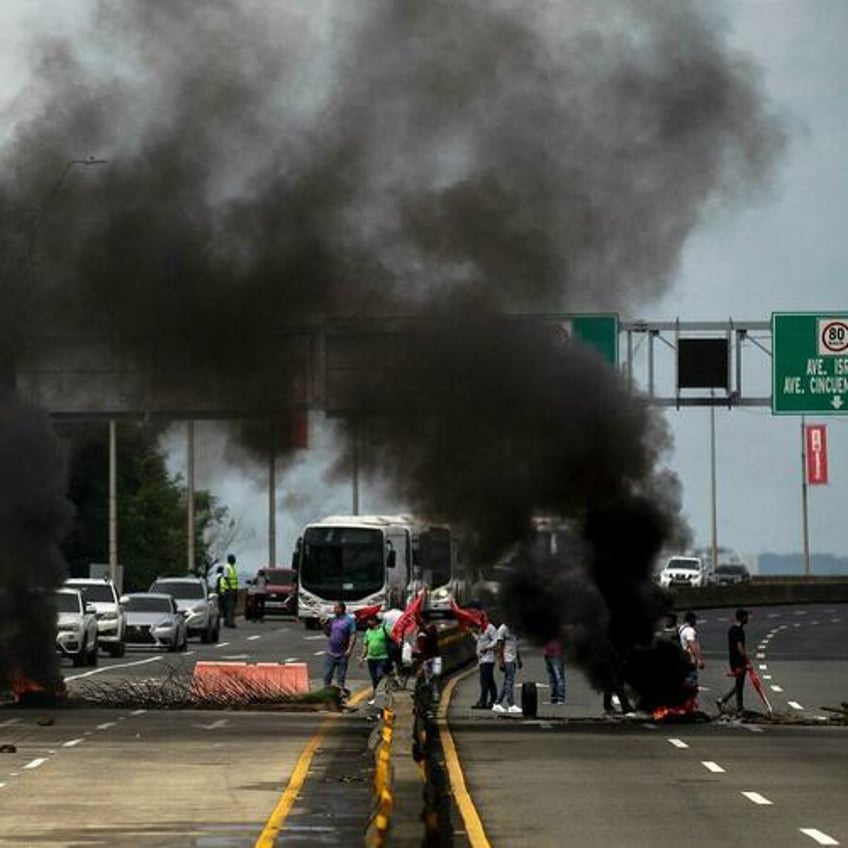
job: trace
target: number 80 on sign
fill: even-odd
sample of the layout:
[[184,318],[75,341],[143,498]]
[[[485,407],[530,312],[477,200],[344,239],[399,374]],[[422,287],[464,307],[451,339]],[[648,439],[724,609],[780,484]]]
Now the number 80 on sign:
[[818,352],[819,356],[833,356],[845,354],[848,350],[848,320],[828,318],[818,318],[817,325]]

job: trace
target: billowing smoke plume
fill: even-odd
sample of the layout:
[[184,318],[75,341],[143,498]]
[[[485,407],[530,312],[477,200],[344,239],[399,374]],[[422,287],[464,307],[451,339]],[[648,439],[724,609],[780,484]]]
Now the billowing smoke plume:
[[68,528],[72,510],[64,495],[66,486],[64,460],[46,414],[8,399],[0,400],[0,467],[2,474],[0,493],[0,548],[3,552],[2,581],[0,585],[0,688],[11,683],[10,675],[17,674],[44,686],[51,685],[59,677],[54,638],[56,612],[53,591],[65,577],[65,566],[60,550],[61,539]]
[[[304,398],[304,364],[313,356],[302,330],[326,319],[407,316],[427,318],[369,369],[350,372],[342,409],[366,467],[390,473],[400,495],[427,515],[461,522],[479,542],[478,555],[490,556],[527,535],[532,515],[546,510],[577,521],[591,550],[585,572],[597,633],[620,627],[603,584],[604,538],[621,536],[615,522],[654,506],[658,525],[645,557],[676,527],[675,497],[656,500],[658,465],[667,442],[661,423],[620,386],[614,372],[576,344],[564,348],[544,332],[507,330],[504,313],[627,309],[662,293],[673,279],[681,249],[707,203],[735,198],[759,184],[783,142],[782,130],[762,101],[755,69],[725,45],[722,26],[693,2],[592,2],[310,3],[171,2],[98,3],[84,42],[42,40],[33,47],[34,72],[0,168],[2,295],[0,337],[6,358],[24,350],[30,361],[60,359],[123,375],[149,404],[161,409],[208,406],[261,420]],[[271,428],[254,424],[238,434],[248,446],[265,451]],[[655,609],[639,602],[633,634],[645,630]],[[646,571],[642,561],[626,588],[639,594]]]

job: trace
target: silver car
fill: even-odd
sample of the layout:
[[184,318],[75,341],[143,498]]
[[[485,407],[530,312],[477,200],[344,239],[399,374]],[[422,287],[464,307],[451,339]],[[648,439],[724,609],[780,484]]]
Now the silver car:
[[98,665],[98,629],[94,608],[85,602],[82,594],[78,589],[63,588],[56,591],[57,627],[56,643],[57,651],[63,655],[72,659],[74,666]]
[[184,651],[187,647],[187,627],[185,618],[178,608],[175,600],[171,595],[162,593],[132,593],[121,596],[121,602],[126,618],[126,642],[130,645],[145,645],[164,648],[170,651]]

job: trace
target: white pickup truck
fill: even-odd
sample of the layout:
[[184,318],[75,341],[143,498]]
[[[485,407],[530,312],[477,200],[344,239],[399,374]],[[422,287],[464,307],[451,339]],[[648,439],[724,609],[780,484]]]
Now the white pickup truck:
[[701,587],[706,585],[708,581],[707,569],[701,557],[683,556],[673,556],[668,559],[659,576],[660,585],[664,587],[685,586]]

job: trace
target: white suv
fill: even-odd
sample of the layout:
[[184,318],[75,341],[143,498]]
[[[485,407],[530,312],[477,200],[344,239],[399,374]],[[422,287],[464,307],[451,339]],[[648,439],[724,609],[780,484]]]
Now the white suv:
[[97,623],[93,606],[85,603],[81,592],[75,588],[61,588],[56,591],[57,626],[56,647],[61,654],[70,658],[77,667],[87,665],[96,666],[98,659],[98,642]]
[[666,563],[659,576],[660,585],[664,587],[683,586],[700,587],[706,585],[707,581],[706,569],[701,558],[688,556],[672,556]]
[[66,586],[80,590],[87,604],[91,604],[94,608],[97,622],[99,645],[113,657],[123,657],[126,649],[125,640],[126,616],[121,607],[115,584],[109,578],[73,578],[66,581]]
[[218,642],[220,630],[220,613],[217,593],[211,592],[203,578],[192,576],[182,577],[159,577],[151,586],[148,592],[170,594],[175,600],[178,608],[185,618],[189,636],[199,635],[203,643]]

